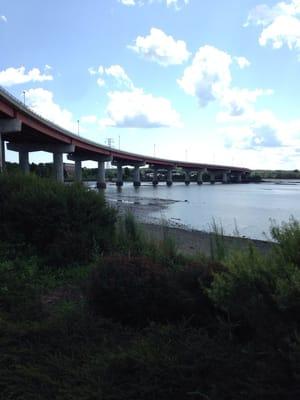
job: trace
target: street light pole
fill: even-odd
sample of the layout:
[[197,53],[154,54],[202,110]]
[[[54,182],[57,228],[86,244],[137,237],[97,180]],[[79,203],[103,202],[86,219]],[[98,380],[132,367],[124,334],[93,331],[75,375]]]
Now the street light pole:
[[26,96],[26,92],[27,91],[23,90],[23,99],[24,105],[26,105],[26,101],[25,96]]

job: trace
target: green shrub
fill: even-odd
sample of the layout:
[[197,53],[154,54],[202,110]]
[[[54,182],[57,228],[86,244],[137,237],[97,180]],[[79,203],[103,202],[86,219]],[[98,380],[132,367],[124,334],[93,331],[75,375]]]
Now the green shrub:
[[300,268],[300,222],[295,219],[292,216],[288,222],[281,225],[281,226],[274,223],[271,228],[271,233],[272,237],[278,244],[277,248],[276,246],[277,253],[280,257],[282,263],[292,263],[296,265]]
[[248,252],[234,253],[227,261],[227,270],[215,274],[211,288],[207,289],[209,296],[219,310],[225,313],[227,320],[237,327],[240,334],[246,337],[258,337],[272,340],[281,337],[299,327],[300,317],[300,276],[299,269],[291,264],[280,264],[274,255],[266,258],[251,248]]
[[0,312],[3,316],[3,313],[13,319],[20,320],[26,319],[31,320],[37,318],[41,313],[41,306],[39,289],[36,283],[36,272],[38,269],[38,264],[35,258],[24,259],[18,258],[14,260],[4,261],[0,261]]
[[138,256],[142,254],[145,254],[146,248],[148,244],[145,238],[142,230],[140,226],[136,221],[133,215],[129,211],[123,216],[119,217],[116,229],[116,247],[117,251],[125,255],[129,255]]
[[109,257],[102,260],[92,271],[86,290],[89,305],[95,313],[125,323],[136,325],[144,325],[151,321],[162,322],[174,322],[184,319],[190,319],[197,323],[204,323],[212,312],[211,304],[203,289],[212,279],[212,268],[199,264],[184,266],[173,270],[164,265],[155,263],[148,258],[136,257]]
[[79,185],[63,185],[50,180],[38,178],[34,176],[8,175],[0,175],[0,237],[5,241],[18,248],[32,248],[32,252],[45,260],[48,264],[58,265],[89,262],[95,254],[107,251],[111,246],[112,239],[114,234],[115,212],[107,206],[104,199],[100,194],[90,191]]

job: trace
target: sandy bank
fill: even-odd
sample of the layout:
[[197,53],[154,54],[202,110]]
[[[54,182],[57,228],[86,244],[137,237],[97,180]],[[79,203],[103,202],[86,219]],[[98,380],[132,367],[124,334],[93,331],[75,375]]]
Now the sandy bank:
[[[164,235],[167,235],[173,239],[176,244],[179,251],[186,254],[194,255],[200,252],[208,256],[211,254],[211,243],[213,239],[213,234],[205,232],[193,230],[188,230],[181,228],[171,227],[148,223],[141,222],[141,225],[149,238],[159,241],[163,239]],[[269,252],[274,244],[270,242],[229,236],[225,236],[224,239],[225,244],[230,249],[246,249],[249,245],[251,243],[259,250],[263,253]]]

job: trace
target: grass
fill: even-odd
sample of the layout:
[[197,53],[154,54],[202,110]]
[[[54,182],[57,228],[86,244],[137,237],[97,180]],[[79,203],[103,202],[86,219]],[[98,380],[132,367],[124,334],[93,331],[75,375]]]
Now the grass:
[[[270,227],[273,238],[278,244],[267,254],[263,255],[250,246],[242,251],[228,251],[223,234],[215,225],[214,243],[212,247],[212,257],[191,258],[178,254],[175,245],[166,234],[160,243],[151,242],[130,214],[116,221],[108,218],[102,220],[102,230],[107,228],[105,224],[113,223],[111,246],[103,251],[103,235],[91,245],[89,262],[63,263],[54,266],[33,244],[30,236],[14,237],[10,219],[6,216],[0,221],[2,232],[0,243],[0,398],[5,400],[74,399],[134,400],[205,399],[215,400],[274,399],[298,399],[300,395],[300,268],[299,260],[300,236],[300,224],[294,218],[281,226]],[[11,180],[0,179],[1,189],[5,191],[7,198],[21,200],[24,194],[28,206],[37,202],[33,190],[36,179],[23,180],[19,177]],[[70,201],[69,206],[77,210],[87,204],[85,189],[73,188],[66,195],[63,189],[53,186],[47,203],[50,208],[48,224],[56,224],[57,189],[61,200],[71,193],[80,193],[77,202]],[[0,210],[10,207],[0,194]],[[101,200],[101,211],[112,215]],[[43,183],[38,183],[39,190],[44,190]],[[93,197],[92,202],[98,203],[98,198]]]

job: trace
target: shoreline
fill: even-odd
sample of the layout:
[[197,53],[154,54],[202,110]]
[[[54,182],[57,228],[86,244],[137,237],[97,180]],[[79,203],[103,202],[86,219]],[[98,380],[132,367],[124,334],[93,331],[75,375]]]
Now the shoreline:
[[[172,219],[165,220],[149,216],[152,211],[162,210],[175,200],[152,199],[150,204],[149,199],[137,198],[133,197],[129,199],[125,197],[121,200],[111,199],[108,200],[109,204],[117,210],[119,215],[123,216],[128,212],[132,214],[137,222],[142,228],[145,234],[150,240],[161,241],[166,235],[174,241],[179,252],[189,255],[195,255],[201,253],[207,256],[211,256],[211,249],[214,242],[215,234],[214,232],[198,230]],[[251,243],[258,251],[264,254],[268,253],[274,245],[272,241],[248,238],[243,236],[234,236],[223,234],[224,246],[230,250],[246,250]]]
[[[138,222],[142,227],[145,233],[148,238],[157,241],[162,241],[165,236],[169,237],[174,241],[178,251],[181,253],[189,255],[196,255],[200,253],[204,254],[206,256],[211,256],[211,248],[215,234],[211,232],[207,232],[195,230],[191,230],[180,227],[174,227],[166,225],[159,225],[154,223],[138,221]],[[246,238],[242,237],[228,236],[224,235],[223,237],[225,246],[230,250],[244,250],[248,248],[249,244],[251,244],[259,251],[264,254],[268,253],[276,243],[266,241]]]

